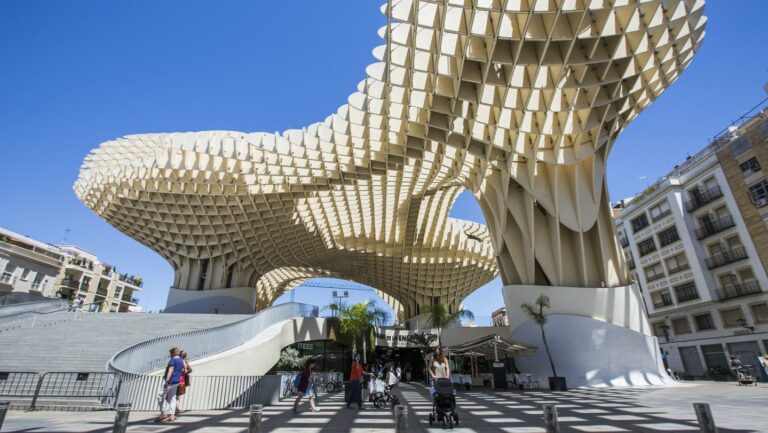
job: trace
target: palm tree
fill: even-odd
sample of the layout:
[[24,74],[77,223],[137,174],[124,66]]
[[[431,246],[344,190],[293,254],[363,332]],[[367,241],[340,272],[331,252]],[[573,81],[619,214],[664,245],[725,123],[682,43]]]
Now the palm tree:
[[462,307],[458,310],[452,313],[442,304],[429,305],[422,308],[428,324],[432,327],[437,329],[438,339],[441,345],[441,336],[443,328],[455,322],[463,320],[475,320],[474,314],[471,311],[467,310]]
[[425,360],[425,382],[429,376],[427,369],[428,367],[426,364],[426,357],[430,350],[432,345],[437,338],[436,334],[429,334],[425,332],[417,332],[407,336],[406,340],[410,343],[419,348],[423,360]]
[[550,308],[550,299],[545,294],[541,294],[535,301],[535,305],[528,303],[521,304],[521,308],[526,315],[540,326],[543,341],[548,358],[554,377],[557,377],[555,366],[548,345],[545,333],[544,326],[548,320],[545,310]]
[[357,344],[358,340],[362,340],[363,356],[363,362],[367,362],[366,357],[368,339],[376,338],[372,332],[374,326],[381,326],[389,322],[391,316],[389,312],[386,308],[379,306],[373,301],[366,301],[361,303],[350,305],[343,302],[338,304],[339,322],[341,331],[349,335],[352,340],[352,356],[357,352]]

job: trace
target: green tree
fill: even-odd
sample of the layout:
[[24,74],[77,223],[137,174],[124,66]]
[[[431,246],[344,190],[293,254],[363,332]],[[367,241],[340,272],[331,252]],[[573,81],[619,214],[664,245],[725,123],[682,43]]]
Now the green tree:
[[426,358],[431,349],[432,345],[437,338],[436,334],[429,334],[425,332],[416,332],[409,335],[406,339],[408,342],[419,348],[423,360],[425,360],[425,378],[429,377],[427,369]]
[[353,357],[357,349],[357,345],[358,341],[362,342],[363,362],[367,362],[366,351],[367,353],[367,344],[370,340],[372,346],[375,336],[373,332],[375,326],[381,326],[389,322],[391,316],[388,310],[383,307],[379,306],[373,301],[367,301],[350,305],[342,302],[337,304],[339,315],[339,324],[341,332],[349,335],[352,341],[352,351]]
[[310,356],[301,356],[298,350],[291,347],[287,347],[282,350],[280,354],[280,358],[278,362],[278,368],[283,368],[294,369],[301,368],[309,357]]
[[433,328],[437,329],[438,336],[438,340],[442,346],[442,330],[447,326],[455,322],[463,320],[474,320],[476,316],[470,311],[463,308],[451,313],[442,303],[429,306],[422,307],[426,320],[427,324]]
[[542,294],[536,299],[534,304],[527,303],[521,304],[521,309],[526,315],[540,326],[542,338],[548,358],[554,377],[557,377],[555,366],[552,358],[546,337],[544,326],[547,322],[548,318],[545,310],[550,309],[550,299],[544,294]]

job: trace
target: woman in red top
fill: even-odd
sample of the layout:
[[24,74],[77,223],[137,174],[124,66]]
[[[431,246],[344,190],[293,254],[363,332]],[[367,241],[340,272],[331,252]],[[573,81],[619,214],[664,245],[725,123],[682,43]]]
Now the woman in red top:
[[318,412],[320,409],[315,404],[315,394],[313,384],[314,369],[316,365],[316,361],[310,358],[306,361],[304,369],[301,374],[302,375],[297,390],[297,397],[294,403],[293,410],[294,414],[298,414],[298,405],[303,397],[306,395],[308,397],[312,412]]
[[351,402],[357,402],[359,409],[365,409],[362,405],[362,386],[361,381],[365,372],[363,367],[359,360],[361,355],[357,354],[354,357],[351,368],[350,377],[350,391],[347,397],[347,408],[350,408]]

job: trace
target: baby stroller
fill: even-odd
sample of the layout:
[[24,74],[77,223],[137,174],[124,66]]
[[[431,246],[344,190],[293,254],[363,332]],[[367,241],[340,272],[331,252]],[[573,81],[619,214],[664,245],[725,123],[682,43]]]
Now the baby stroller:
[[753,385],[757,386],[756,376],[753,370],[751,365],[746,365],[742,366],[736,367],[732,370],[736,376],[739,386]]
[[380,408],[384,408],[387,404],[391,402],[393,407],[399,404],[399,398],[392,393],[392,388],[398,384],[399,380],[395,374],[390,371],[387,375],[387,382],[375,377],[373,388],[376,391],[372,394],[374,407]]
[[429,424],[431,425],[435,422],[442,423],[443,429],[447,425],[452,429],[454,424],[459,425],[459,417],[455,410],[456,408],[455,397],[453,387],[450,379],[444,378],[434,380],[433,385],[434,389],[433,404],[433,409],[429,416]]

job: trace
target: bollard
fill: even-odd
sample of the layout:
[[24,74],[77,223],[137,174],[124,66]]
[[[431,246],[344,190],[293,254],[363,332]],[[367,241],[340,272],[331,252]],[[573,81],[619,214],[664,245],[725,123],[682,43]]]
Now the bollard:
[[132,403],[122,403],[117,405],[114,423],[112,433],[125,433],[127,429],[129,414],[131,409]]
[[0,401],[0,430],[2,430],[2,426],[8,410],[9,410],[10,406],[10,402],[8,401]]
[[254,404],[250,406],[249,433],[262,433],[261,421],[262,421],[263,406],[259,404]]
[[717,428],[714,421],[709,405],[706,403],[693,403],[694,409],[698,420],[700,431],[702,433],[717,433]]
[[557,414],[557,410],[556,405],[550,404],[544,404],[543,407],[544,418],[545,428],[547,433],[560,433]]
[[395,433],[406,433],[408,429],[407,417],[408,413],[408,407],[405,405],[397,405],[394,410],[395,422]]

